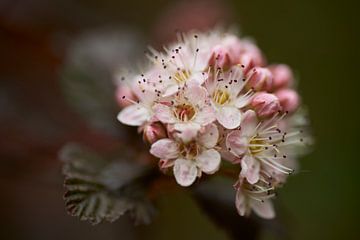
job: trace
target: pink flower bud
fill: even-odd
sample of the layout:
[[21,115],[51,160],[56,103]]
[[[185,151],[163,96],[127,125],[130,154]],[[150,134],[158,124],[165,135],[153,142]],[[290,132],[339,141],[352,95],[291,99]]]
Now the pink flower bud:
[[254,67],[254,62],[253,64],[252,56],[250,54],[246,53],[242,54],[241,54],[238,61],[239,62],[238,64],[242,67],[244,74],[246,74],[248,73],[250,69]]
[[248,40],[244,40],[240,43],[242,43],[242,54],[246,54],[248,59],[249,57],[250,59],[250,66],[247,66],[243,63],[240,63],[245,65],[245,67],[251,68],[254,67],[264,66],[266,61],[262,53],[258,47],[255,44]]
[[284,111],[293,112],[297,109],[300,103],[300,99],[299,96],[296,91],[295,91],[291,89],[283,89],[278,91],[274,94],[278,97],[280,104],[282,107]]
[[269,67],[270,70],[273,75],[273,86],[274,90],[288,87],[292,84],[293,80],[293,73],[291,69],[288,65],[283,64],[279,64],[277,65],[273,65]]
[[130,87],[125,85],[126,84],[121,84],[123,85],[118,86],[116,90],[116,94],[115,96],[117,101],[120,106],[120,107],[124,108],[132,104],[129,100],[131,100],[136,101],[136,97]]
[[268,117],[281,110],[281,106],[278,98],[273,94],[262,92],[256,94],[251,103],[251,107],[254,109],[259,117]]
[[242,53],[242,49],[240,39],[233,35],[229,35],[227,36],[226,36],[222,43],[223,43],[223,45],[227,50],[229,54],[231,62],[232,65],[237,64],[239,64],[239,57],[240,57]]
[[247,84],[248,88],[253,88],[255,91],[259,91],[268,90],[272,88],[273,81],[273,77],[269,69],[265,68],[256,67],[251,70],[247,73],[248,82]]
[[217,46],[213,47],[211,56],[209,61],[209,65],[211,65],[215,67],[216,69],[217,67],[224,68],[229,68],[231,64],[230,59],[229,53],[226,48],[220,45],[215,45]]
[[164,126],[159,122],[153,122],[155,123],[151,123],[145,126],[143,132],[143,139],[151,144],[155,142],[160,139],[165,138],[167,137],[166,130]]

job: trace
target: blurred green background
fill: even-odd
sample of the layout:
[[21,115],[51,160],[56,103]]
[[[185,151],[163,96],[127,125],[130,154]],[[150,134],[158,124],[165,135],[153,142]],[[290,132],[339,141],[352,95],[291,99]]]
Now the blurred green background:
[[[90,145],[106,145],[108,138],[85,126],[81,118],[68,107],[58,84],[66,60],[68,45],[83,32],[110,27],[135,32],[141,43],[161,44],[174,35],[170,25],[188,16],[185,8],[176,10],[177,1],[154,0],[150,1],[7,1],[0,2],[0,107],[0,129],[1,133],[0,148],[1,200],[2,211],[0,238],[5,239],[74,239],[78,238],[103,239],[228,239],[226,233],[205,217],[185,191],[164,196],[159,201],[160,211],[153,225],[136,227],[131,233],[132,225],[124,219],[112,224],[104,224],[94,227],[66,215],[62,199],[62,178],[56,154],[61,145],[68,141],[84,142]],[[360,235],[358,201],[360,190],[358,177],[359,163],[358,145],[359,121],[358,71],[359,57],[359,8],[356,1],[289,0],[275,1],[228,1],[204,1],[195,14],[207,16],[210,26],[219,20],[239,26],[242,35],[253,37],[264,52],[270,62],[288,63],[296,72],[299,82],[298,88],[309,111],[312,129],[316,142],[311,154],[301,159],[302,172],[290,178],[277,199],[279,218],[289,233],[289,239],[358,239]],[[261,239],[277,239],[270,229],[261,232]],[[191,8],[197,1],[185,1]],[[203,20],[193,20],[201,26]]]

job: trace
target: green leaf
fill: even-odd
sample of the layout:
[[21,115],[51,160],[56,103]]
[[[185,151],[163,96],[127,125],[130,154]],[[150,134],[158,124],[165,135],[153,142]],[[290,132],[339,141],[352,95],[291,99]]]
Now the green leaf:
[[64,162],[63,171],[65,178],[64,185],[66,189],[64,197],[66,207],[70,215],[79,217],[80,219],[89,221],[93,224],[97,224],[103,221],[113,222],[128,211],[134,219],[136,224],[149,224],[155,213],[155,209],[151,203],[146,197],[144,179],[149,175],[149,170],[143,166],[135,163],[133,154],[125,151],[121,159],[109,160],[93,152],[88,149],[75,144],[68,144],[60,151],[60,159]]

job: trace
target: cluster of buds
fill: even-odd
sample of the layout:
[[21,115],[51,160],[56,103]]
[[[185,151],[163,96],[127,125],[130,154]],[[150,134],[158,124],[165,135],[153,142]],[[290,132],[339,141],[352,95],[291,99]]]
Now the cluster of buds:
[[272,218],[275,214],[270,199],[275,196],[275,190],[284,183],[288,175],[294,172],[297,154],[294,147],[302,143],[304,138],[298,128],[292,130],[292,117],[298,108],[300,99],[293,87],[293,73],[286,64],[267,65],[264,56],[254,43],[246,39],[240,39],[233,34],[215,31],[207,33],[194,33],[179,35],[177,42],[166,47],[161,52],[151,49],[146,53],[149,61],[146,71],[140,74],[120,77],[117,98],[123,108],[117,117],[121,123],[132,126],[137,126],[145,141],[151,144],[150,153],[159,159],[158,164],[161,170],[173,174],[178,184],[185,187],[191,185],[204,174],[221,173],[221,161],[228,161],[240,170],[234,177],[236,196],[236,206],[240,216],[248,215],[252,210],[263,218]]

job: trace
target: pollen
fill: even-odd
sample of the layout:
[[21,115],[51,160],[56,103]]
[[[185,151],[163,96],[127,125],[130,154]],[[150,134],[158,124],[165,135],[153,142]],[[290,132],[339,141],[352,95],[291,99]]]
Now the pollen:
[[216,90],[213,95],[213,99],[217,104],[222,105],[226,104],[230,99],[230,95],[227,91],[221,90]]
[[254,138],[250,140],[249,149],[252,155],[258,154],[259,153],[266,149],[268,145],[266,143],[263,139]]
[[177,71],[173,77],[177,83],[183,83],[185,82],[190,78],[191,72],[187,70],[180,70],[178,71]]

